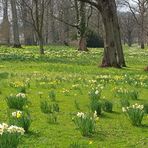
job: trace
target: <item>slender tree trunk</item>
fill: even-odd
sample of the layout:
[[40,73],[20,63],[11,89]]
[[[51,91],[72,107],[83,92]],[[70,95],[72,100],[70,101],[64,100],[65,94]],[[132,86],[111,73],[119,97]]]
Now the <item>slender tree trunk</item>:
[[84,2],[80,2],[80,21],[79,28],[80,36],[79,45],[79,49],[77,50],[82,51],[88,51],[87,47],[86,36],[86,28],[87,30],[86,23],[86,6]]
[[40,54],[43,55],[44,53],[44,39],[41,37],[39,37],[39,42]]
[[17,13],[16,4],[16,0],[11,0],[11,5],[12,17],[13,31],[13,35],[14,41],[13,46],[17,48],[20,48],[21,46],[19,36],[18,20]]
[[1,30],[3,38],[4,38],[4,42],[8,45],[10,44],[10,23],[8,19],[8,0],[3,0],[3,21],[1,25],[1,29],[3,30]]
[[51,41],[52,43],[56,43],[56,32],[55,25],[55,21],[53,17],[54,13],[54,0],[51,0],[49,7],[50,7],[50,29]]
[[131,47],[132,45],[132,40],[131,31],[128,31],[128,46]]
[[144,41],[144,26],[141,26],[141,39],[140,46],[141,44],[141,49],[144,49],[145,48]]

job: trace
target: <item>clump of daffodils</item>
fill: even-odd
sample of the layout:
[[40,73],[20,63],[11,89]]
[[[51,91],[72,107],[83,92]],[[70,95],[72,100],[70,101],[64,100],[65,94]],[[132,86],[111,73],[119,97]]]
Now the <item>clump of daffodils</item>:
[[23,117],[22,116],[22,112],[20,111],[15,111],[17,112],[12,112],[12,117],[19,118]]
[[27,105],[27,103],[28,103],[26,94],[22,93],[19,93],[15,95],[11,94],[10,96],[6,97],[6,101],[9,108],[18,109],[19,110],[23,110],[23,107]]
[[90,104],[91,105],[89,105],[92,112],[95,112],[96,110],[98,116],[99,115],[101,114],[101,109],[102,105],[101,100],[101,91],[103,90],[96,88],[92,88],[90,92],[89,91]]
[[96,110],[93,114],[89,114],[81,112],[76,113],[78,114],[73,118],[73,120],[76,126],[83,136],[88,136],[94,133],[96,128],[96,122],[98,121],[99,117],[98,118]]
[[22,135],[23,135],[25,131],[24,130],[23,128],[19,127],[13,125],[9,126],[5,123],[1,123],[3,124],[0,124],[0,135],[2,135],[6,133],[10,134],[14,134],[17,133],[18,135],[18,133]]
[[16,97],[21,98],[26,98],[26,94],[22,93],[18,93],[16,96]]
[[137,100],[139,96],[139,95],[138,91],[134,90],[127,89],[123,88],[114,88],[114,89],[116,93],[116,97],[120,98],[121,99],[126,99],[124,98],[128,99]]
[[4,148],[8,147],[12,148],[13,147],[18,147],[19,142],[20,140],[20,136],[24,134],[25,130],[23,128],[13,125],[9,126],[5,123],[1,123],[3,124],[0,124],[0,147],[4,147]]
[[15,111],[17,112],[12,112],[12,113],[9,119],[9,123],[15,125],[16,125],[23,128],[25,131],[26,132],[30,131],[29,130],[29,128],[31,124],[31,118],[29,112],[21,111]]
[[136,126],[140,126],[144,115],[144,106],[136,103],[137,104],[132,105],[128,107],[122,107],[122,111],[123,111],[130,121],[132,125]]

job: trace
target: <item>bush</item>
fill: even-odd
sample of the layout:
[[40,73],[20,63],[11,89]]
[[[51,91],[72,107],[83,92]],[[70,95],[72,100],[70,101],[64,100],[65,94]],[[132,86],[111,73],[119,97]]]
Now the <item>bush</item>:
[[103,38],[102,38],[96,33],[90,30],[89,32],[88,30],[87,37],[87,47],[97,48],[101,48],[102,47],[103,48],[104,47],[104,43]]
[[7,97],[6,96],[6,101],[9,108],[18,109],[19,110],[23,110],[23,107],[28,104],[28,101],[26,95],[22,93],[20,93],[16,95],[11,95]]
[[129,107],[122,107],[122,111],[123,111],[130,121],[132,125],[136,126],[140,126],[144,115],[144,106],[142,105],[138,105],[136,102],[136,104]]

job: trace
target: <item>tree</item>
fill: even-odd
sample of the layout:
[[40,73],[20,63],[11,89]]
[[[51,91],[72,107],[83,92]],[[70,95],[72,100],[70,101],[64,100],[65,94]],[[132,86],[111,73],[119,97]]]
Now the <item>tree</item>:
[[140,41],[141,49],[144,49],[145,47],[144,42],[145,44],[145,39],[146,21],[145,17],[148,10],[148,1],[146,0],[136,0],[138,1],[132,0],[125,0],[121,1],[121,4],[128,6],[134,17],[139,27],[140,37]]
[[105,67],[119,67],[126,66],[124,57],[123,50],[121,42],[120,30],[118,21],[117,12],[117,7],[115,1],[116,0],[97,0],[93,1],[89,0],[79,0],[90,4],[97,8],[100,12],[102,17],[102,19],[104,26],[105,31],[104,36],[104,45],[105,43],[104,52],[102,63],[102,66]]
[[79,28],[79,33],[80,37],[79,44],[79,49],[77,50],[83,51],[87,51],[86,35],[87,26],[86,25],[86,6],[85,2],[80,2],[80,13],[79,11],[80,14],[79,19],[80,17]]
[[19,35],[18,19],[17,12],[16,4],[16,0],[10,0],[11,4],[12,18],[13,33],[13,41],[14,39],[13,47],[20,48],[21,47]]
[[44,21],[45,11],[48,7],[49,3],[50,5],[50,0],[34,0],[30,1],[26,0],[22,0],[22,1],[26,6],[27,7],[31,17],[32,21],[31,20],[32,26],[33,26],[36,33],[39,44],[40,52],[40,54],[44,54],[44,39],[43,35],[44,27]]
[[1,38],[3,38],[3,42],[7,44],[8,46],[10,43],[10,23],[8,17],[8,0],[4,0],[2,1],[3,9],[3,18],[1,26]]
[[131,47],[134,40],[135,34],[134,32],[138,30],[136,30],[137,26],[135,20],[131,12],[120,12],[119,15],[120,20],[119,18],[119,20],[121,28],[122,36],[122,37],[124,41],[124,43],[127,43],[129,47]]

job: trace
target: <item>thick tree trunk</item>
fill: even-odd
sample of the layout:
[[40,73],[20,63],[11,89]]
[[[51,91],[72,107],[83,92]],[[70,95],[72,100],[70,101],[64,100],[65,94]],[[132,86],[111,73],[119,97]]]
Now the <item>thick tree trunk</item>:
[[105,33],[105,43],[104,56],[102,62],[102,66],[105,67],[119,67],[126,66],[124,58],[123,50],[121,42],[121,38],[119,25],[118,21],[117,12],[115,1],[116,0],[102,0],[101,5],[100,4],[101,8],[102,9],[98,9],[101,11],[103,23],[104,23]]
[[13,35],[14,41],[13,46],[17,48],[20,48],[21,46],[19,36],[18,21],[17,13],[16,4],[16,0],[11,0],[11,6],[12,16],[12,20],[13,24],[12,22],[13,26]]
[[86,38],[85,37],[81,37],[79,40],[79,49],[77,50],[82,51],[88,51],[87,47]]
[[109,17],[105,17],[106,15],[103,17],[104,29],[105,27],[104,40],[104,53],[102,63],[102,67],[118,67],[117,54],[115,44],[114,37],[113,39],[114,32],[113,27],[110,26],[112,26],[112,22],[110,18]]

